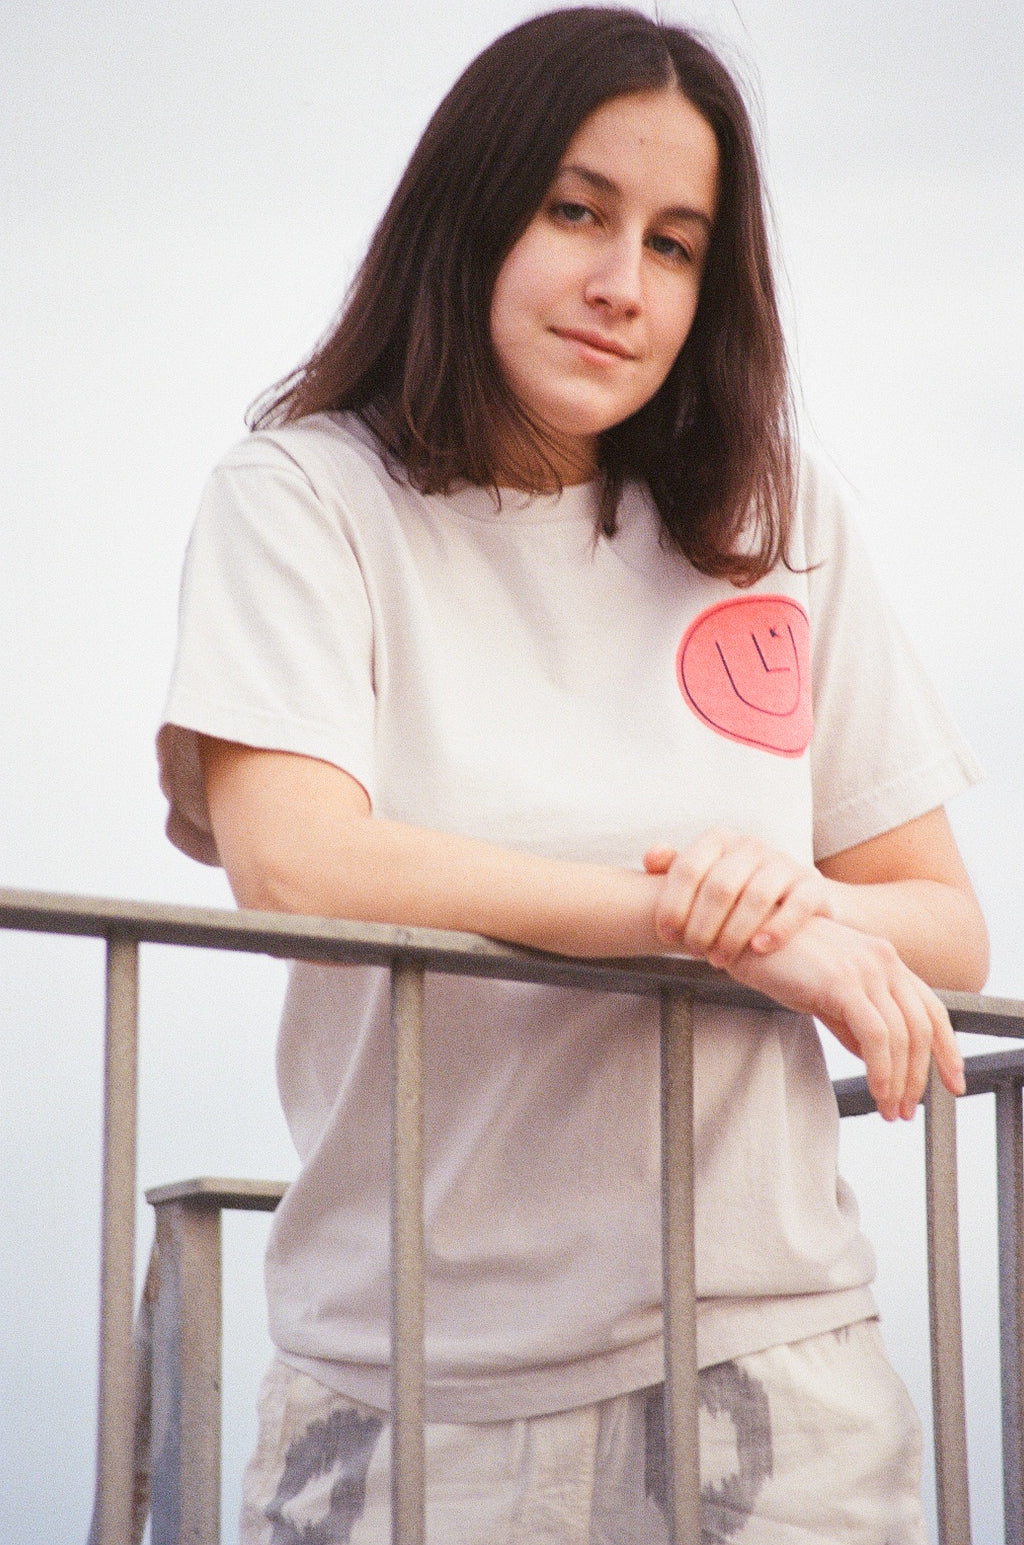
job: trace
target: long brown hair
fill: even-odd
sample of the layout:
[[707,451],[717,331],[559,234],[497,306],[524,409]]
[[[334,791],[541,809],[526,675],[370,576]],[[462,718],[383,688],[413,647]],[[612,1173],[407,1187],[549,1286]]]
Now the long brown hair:
[[489,321],[494,284],[502,262],[541,204],[578,126],[603,102],[624,95],[676,86],[712,126],[719,152],[719,202],[693,327],[667,379],[646,406],[601,436],[602,530],[614,535],[616,506],[626,478],[646,482],[659,511],[665,539],[703,572],[749,585],[785,556],[794,496],[794,444],[785,348],[775,295],[761,176],[753,131],[741,94],[721,60],[696,35],[625,9],[580,8],[556,11],[525,22],[497,40],[471,64],[436,110],[378,227],[339,318],[306,361],[254,405],[249,422],[254,429],[284,424],[323,410],[353,410],[373,429],[392,468],[424,493],[443,493],[464,482],[491,487],[511,470],[518,485],[541,492],[554,482],[543,429],[531,420],[502,377],[492,346]]

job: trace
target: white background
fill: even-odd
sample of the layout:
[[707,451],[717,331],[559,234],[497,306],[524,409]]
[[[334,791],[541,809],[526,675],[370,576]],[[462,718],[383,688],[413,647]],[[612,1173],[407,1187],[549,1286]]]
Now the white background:
[[[437,8],[384,0],[374,7],[322,0],[177,0],[173,7],[103,0],[6,0],[0,61],[0,886],[228,904],[223,876],[191,864],[165,844],[151,748],[172,653],[180,559],[205,472],[241,431],[244,406],[302,355],[333,312],[428,113],[469,58],[532,5],[462,0]],[[886,585],[989,776],[951,812],[994,936],[990,991],[1024,995],[1022,944],[1024,480],[1024,324],[1021,287],[1024,30],[1019,0],[737,0],[672,2],[664,15],[710,29],[753,87],[784,259],[783,286],[807,438],[822,448],[864,500],[864,527]],[[85,1538],[93,1456],[102,956],[98,944],[0,936],[0,1324],[0,1538],[35,1545]],[[143,1186],[198,1173],[289,1176],[294,1165],[273,1089],[274,1021],[284,973],[278,964],[151,949],[144,953],[140,1175]],[[892,1352],[922,1406],[928,1399],[918,1123],[896,1132],[867,1117],[846,1126],[843,1157],[880,1250],[880,1295]],[[978,1102],[962,1111],[964,1258],[976,1542],[1000,1539],[991,1114]],[[230,1540],[255,1386],[267,1355],[259,1267],[265,1219],[228,1219],[224,1538]],[[140,1255],[148,1251],[150,1223],[141,1210]]]

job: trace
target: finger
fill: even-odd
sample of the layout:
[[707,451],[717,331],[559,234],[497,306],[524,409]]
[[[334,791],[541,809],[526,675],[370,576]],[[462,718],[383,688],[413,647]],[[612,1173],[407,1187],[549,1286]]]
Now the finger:
[[932,1050],[938,1071],[944,1085],[952,1094],[958,1096],[966,1093],[966,1086],[964,1062],[945,1006],[931,990],[927,989],[927,1000],[933,1027]]
[[726,968],[748,947],[758,954],[766,954],[783,947],[813,915],[826,916],[832,914],[827,885],[816,872],[799,868],[785,855],[771,854],[752,875],[719,933],[708,956],[712,963]]
[[725,851],[708,869],[695,891],[686,926],[685,940],[688,948],[711,959],[714,949],[720,949],[723,964],[742,952],[752,935],[774,908],[778,892],[770,885],[758,886],[758,877],[765,860],[764,848],[754,841],[740,840]]
[[892,1074],[892,1057],[890,1025],[869,996],[861,990],[840,990],[835,995],[835,1003],[822,1007],[817,1016],[845,1047],[863,1060],[868,1088],[881,1115],[888,1121],[894,1121],[899,1113],[899,1102],[894,1093]]
[[645,870],[648,874],[663,874],[667,872],[677,855],[677,849],[662,846],[649,849],[644,855],[643,861]]
[[899,1098],[899,1113],[903,1120],[911,1120],[926,1090],[936,1028],[927,999],[933,996],[928,988],[905,967],[892,986],[894,998],[902,1013],[908,1036],[906,1061],[902,1092],[898,1080],[894,1079],[895,1091]]
[[890,1025],[874,1004],[867,1002],[857,1011],[855,1032],[861,1055],[864,1060],[866,1081],[880,1113],[886,1121],[892,1122],[898,1118],[900,1108],[893,1068],[893,1052]]
[[767,916],[762,927],[750,938],[750,947],[757,953],[767,953],[780,948],[791,939],[812,916],[833,917],[834,911],[828,890],[821,878],[813,873],[799,875],[788,891],[782,894],[774,911]]
[[665,876],[665,882],[655,906],[655,928],[664,943],[677,944],[698,954],[687,940],[687,928],[695,896],[708,872],[721,856],[730,837],[725,833],[710,829],[676,855]]
[[[881,1002],[874,1004],[885,1026],[888,1039],[888,1079],[884,1094],[885,1106],[883,1113],[888,1121],[903,1115],[908,1096],[908,1077],[911,1049],[911,1025],[908,1021],[908,1014],[886,986],[881,992]],[[910,1105],[910,1115],[916,1105],[916,1098]],[[910,1010],[911,1020],[914,1013]]]

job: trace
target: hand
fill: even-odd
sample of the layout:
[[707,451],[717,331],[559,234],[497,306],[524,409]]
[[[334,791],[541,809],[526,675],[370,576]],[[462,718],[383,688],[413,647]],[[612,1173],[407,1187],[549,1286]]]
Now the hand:
[[729,969],[735,979],[768,995],[786,1007],[814,1015],[849,1050],[863,1059],[870,1091],[884,1119],[911,1118],[925,1090],[932,1054],[944,1085],[954,1094],[965,1093],[963,1065],[946,1010],[933,991],[904,965],[891,943],[825,918],[812,917],[786,945],[766,956],[747,950]]
[[647,874],[666,876],[655,906],[655,930],[661,941],[727,970],[747,950],[761,955],[782,948],[812,916],[831,916],[830,883],[816,871],[750,837],[744,837],[723,829],[710,829],[681,852],[671,848],[651,848],[643,858]]

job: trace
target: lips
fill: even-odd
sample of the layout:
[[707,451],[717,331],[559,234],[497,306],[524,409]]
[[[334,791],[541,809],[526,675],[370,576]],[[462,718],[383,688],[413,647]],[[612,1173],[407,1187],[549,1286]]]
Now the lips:
[[566,341],[577,343],[601,353],[627,360],[632,360],[636,358],[632,350],[615,338],[586,330],[554,328],[556,335]]

